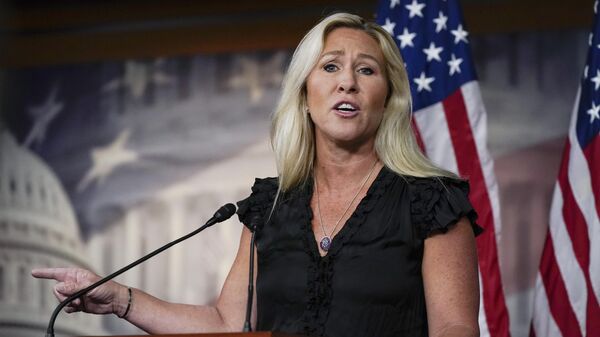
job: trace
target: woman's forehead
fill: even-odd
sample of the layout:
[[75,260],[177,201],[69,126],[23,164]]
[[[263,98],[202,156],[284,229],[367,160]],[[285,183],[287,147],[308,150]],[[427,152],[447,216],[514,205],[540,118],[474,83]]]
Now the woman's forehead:
[[334,29],[326,35],[323,48],[321,55],[330,54],[344,55],[349,52],[355,53],[372,58],[383,64],[385,60],[380,46],[377,40],[366,32],[360,29],[344,27],[340,27]]

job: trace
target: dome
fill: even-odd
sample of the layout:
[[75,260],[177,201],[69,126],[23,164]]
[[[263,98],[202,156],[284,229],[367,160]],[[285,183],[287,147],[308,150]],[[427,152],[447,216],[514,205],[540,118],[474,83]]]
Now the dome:
[[[87,268],[77,222],[73,209],[65,192],[58,179],[49,167],[38,157],[27,149],[18,145],[13,137],[8,131],[0,129],[0,335],[21,336],[36,336],[44,333],[50,315],[57,303],[52,294],[53,281],[33,279],[30,274],[30,270],[36,267],[78,266]],[[90,315],[77,315],[57,320],[56,331],[69,334],[89,334],[92,326],[99,326]]]
[[79,263],[81,258],[77,251],[81,251],[81,242],[78,228],[73,209],[62,186],[57,178],[46,164],[35,155],[26,149],[19,147],[10,133],[4,131],[0,136],[0,231],[2,240],[10,239],[13,244],[17,243],[31,247],[44,248]]

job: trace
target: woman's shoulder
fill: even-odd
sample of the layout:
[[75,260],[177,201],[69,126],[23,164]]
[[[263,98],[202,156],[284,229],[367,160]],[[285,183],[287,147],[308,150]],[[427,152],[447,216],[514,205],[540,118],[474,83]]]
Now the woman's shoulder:
[[416,176],[406,175],[399,175],[402,179],[406,181],[413,191],[417,191],[432,189],[438,190],[442,191],[448,188],[455,188],[459,190],[468,195],[470,189],[468,180],[462,179],[457,177],[437,176],[420,177]]
[[278,181],[277,177],[266,177],[264,178],[255,178],[254,184],[251,188],[251,189],[253,193],[258,192],[264,192],[277,191],[279,184],[278,186]]
[[278,179],[274,177],[268,177],[266,178],[255,178],[254,184],[251,188],[251,194],[244,199],[237,202],[238,209],[237,212],[240,221],[245,224],[249,224],[251,219],[256,216],[264,216],[265,210],[271,207],[277,193],[278,187]]
[[417,226],[421,238],[425,239],[431,235],[438,232],[445,232],[453,225],[465,216],[470,221],[475,234],[480,234],[481,228],[476,224],[477,214],[469,199],[469,184],[467,180],[457,178],[436,176],[430,177],[421,177],[402,175],[401,177],[407,182],[410,193],[411,215],[413,224]]

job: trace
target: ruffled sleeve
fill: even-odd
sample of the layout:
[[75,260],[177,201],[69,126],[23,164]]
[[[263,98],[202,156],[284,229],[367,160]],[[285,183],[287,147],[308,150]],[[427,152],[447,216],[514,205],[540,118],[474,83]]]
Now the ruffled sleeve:
[[470,202],[468,198],[469,190],[469,184],[465,181],[446,178],[411,178],[408,179],[411,189],[411,216],[412,222],[416,227],[418,235],[421,239],[425,239],[433,234],[440,232],[445,233],[453,225],[459,221],[462,217],[466,217],[470,222],[475,235],[481,234],[482,229],[476,222],[477,214]]
[[[238,207],[237,212],[239,220],[247,227],[251,229],[250,223],[255,217],[259,217],[261,220],[265,218],[265,214],[268,214],[272,205],[277,192],[278,184],[276,178],[266,178],[264,179],[256,178],[253,186],[251,195],[245,199],[237,202]],[[261,226],[264,221],[258,221]]]

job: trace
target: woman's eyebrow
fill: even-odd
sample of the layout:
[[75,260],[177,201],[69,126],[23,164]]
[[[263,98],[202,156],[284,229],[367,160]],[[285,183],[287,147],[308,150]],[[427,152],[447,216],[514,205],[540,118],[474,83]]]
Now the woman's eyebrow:
[[[364,58],[369,59],[375,62],[378,66],[382,66],[380,62],[377,58],[370,54],[364,53],[359,53],[357,58]],[[327,56],[338,56],[343,55],[346,53],[344,51],[340,50],[334,50],[322,54],[320,58],[321,59]]]
[[364,58],[369,59],[373,61],[379,65],[380,67],[382,66],[380,62],[377,58],[370,54],[363,53],[359,53],[358,56],[360,58]]
[[344,55],[344,51],[340,50],[334,50],[332,51],[331,51],[324,53],[320,56],[320,59],[324,58],[326,56],[331,56],[329,55],[336,56]]

